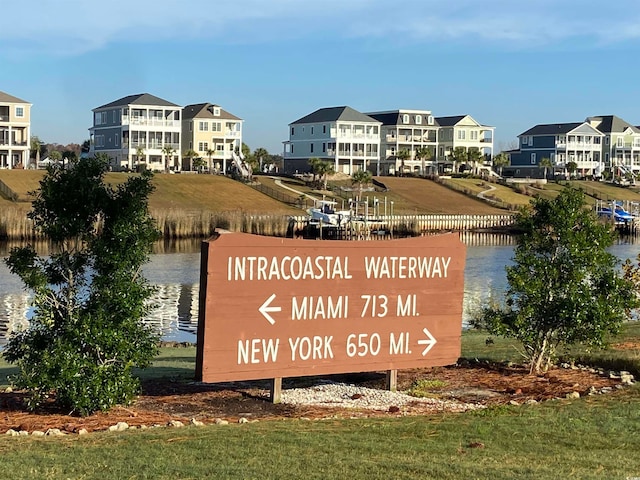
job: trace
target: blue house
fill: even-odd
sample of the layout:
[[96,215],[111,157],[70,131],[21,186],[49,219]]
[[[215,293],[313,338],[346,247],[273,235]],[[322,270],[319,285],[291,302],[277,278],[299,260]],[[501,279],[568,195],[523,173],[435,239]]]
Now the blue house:
[[572,123],[538,124],[519,135],[519,150],[509,153],[511,167],[539,171],[542,159],[549,159],[551,164],[554,168],[550,169],[550,173],[557,168],[565,170],[570,162],[575,163],[577,173],[582,176],[594,175],[599,176],[603,168],[601,153],[604,134],[587,122],[572,122]]

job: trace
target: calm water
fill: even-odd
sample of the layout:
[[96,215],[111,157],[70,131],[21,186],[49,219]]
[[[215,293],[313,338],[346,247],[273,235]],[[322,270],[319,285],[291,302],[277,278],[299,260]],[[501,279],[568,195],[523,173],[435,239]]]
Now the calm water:
[[[197,325],[200,257],[198,240],[165,245],[158,245],[150,263],[145,266],[144,273],[150,282],[158,286],[158,291],[153,301],[159,306],[147,320],[152,325],[160,332],[165,340],[195,342]],[[513,253],[513,238],[504,235],[468,234],[461,237],[467,246],[463,322],[467,322],[471,310],[490,298],[492,294],[499,295],[506,288],[505,266],[510,263]],[[8,334],[15,329],[26,326],[29,312],[30,295],[24,291],[18,278],[10,274],[3,262],[0,262],[0,346],[4,343]],[[610,251],[623,261],[628,258],[635,259],[640,251],[640,239],[633,238],[625,240],[620,240]],[[6,245],[0,245],[0,255],[6,256],[8,250]]]

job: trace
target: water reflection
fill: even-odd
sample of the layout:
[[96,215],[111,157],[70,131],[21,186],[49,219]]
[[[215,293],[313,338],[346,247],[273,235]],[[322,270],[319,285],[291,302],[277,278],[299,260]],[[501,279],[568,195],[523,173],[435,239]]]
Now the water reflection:
[[[151,301],[154,308],[146,320],[165,340],[195,342],[197,329],[200,256],[200,239],[156,244],[149,264],[144,266],[144,274],[151,283],[157,286],[157,290]],[[507,286],[504,267],[511,262],[515,240],[510,235],[482,233],[477,234],[465,233],[460,236],[467,247],[463,309],[463,323],[467,323],[474,310],[494,296],[499,297]],[[0,261],[0,345],[4,344],[9,333],[26,326],[30,311],[30,294],[25,292],[19,279],[10,273],[4,263]],[[623,261],[628,258],[635,259],[640,249],[640,240],[637,236],[619,239],[610,251]],[[13,245],[0,243],[0,256],[6,256]],[[39,243],[36,247],[41,254],[49,254],[48,245]]]

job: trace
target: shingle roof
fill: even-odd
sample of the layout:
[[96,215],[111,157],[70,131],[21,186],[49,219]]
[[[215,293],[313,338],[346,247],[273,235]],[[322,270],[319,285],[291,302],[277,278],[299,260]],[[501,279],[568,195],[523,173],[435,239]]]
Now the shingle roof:
[[371,117],[355,110],[353,108],[346,106],[341,106],[339,107],[334,107],[322,108],[289,124],[289,125],[338,121],[338,120],[345,121],[366,122],[379,123],[378,121]]
[[565,134],[576,128],[585,122],[572,122],[570,123],[542,124],[537,125],[522,133],[519,135],[550,135]]
[[440,126],[454,126],[467,116],[468,115],[457,115],[455,116],[436,117],[435,120]]
[[[430,113],[426,112],[424,113],[420,112],[392,111],[386,112],[370,112],[365,114],[379,121],[384,125],[404,125],[402,118],[403,115],[410,113],[411,120],[409,125],[416,125],[415,120],[415,115],[422,115],[426,123],[426,118],[430,116]],[[438,125],[434,118],[434,121],[429,127],[438,126]]]
[[[194,104],[188,105],[183,108],[183,119],[203,118],[214,119],[242,120],[240,118],[228,112],[217,105],[209,103],[202,103],[198,104]],[[214,117],[213,111],[213,107],[217,107],[220,108],[220,115]]]
[[120,106],[133,105],[145,105],[158,106],[179,107],[179,106],[166,100],[147,93],[130,95],[100,106],[94,109],[94,111],[100,109]]
[[599,116],[589,117],[585,120],[588,122],[595,121],[600,121],[600,124],[596,127],[600,132],[605,133],[620,133],[624,132],[627,128],[631,128],[635,133],[640,133],[639,129],[620,118],[614,115],[607,115],[603,116]]
[[11,103],[21,103],[28,104],[30,103],[21,99],[11,95],[4,92],[0,91],[0,102]]

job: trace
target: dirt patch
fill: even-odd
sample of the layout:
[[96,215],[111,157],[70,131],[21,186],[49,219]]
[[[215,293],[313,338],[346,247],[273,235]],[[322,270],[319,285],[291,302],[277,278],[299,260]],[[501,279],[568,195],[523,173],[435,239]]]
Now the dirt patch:
[[[261,420],[295,418],[361,417],[421,414],[428,414],[434,411],[442,412],[442,408],[434,409],[426,405],[416,405],[404,409],[390,408],[385,412],[362,409],[347,409],[281,404],[273,404],[268,401],[268,386],[266,382],[242,382],[219,384],[189,384],[155,380],[143,385],[143,393],[129,408],[117,407],[106,413],[100,413],[83,418],[66,415],[49,407],[34,413],[27,412],[24,406],[24,396],[21,392],[0,393],[0,434],[10,429],[32,432],[36,430],[45,431],[50,428],[57,428],[69,432],[77,432],[83,428],[89,431],[104,430],[119,422],[126,422],[131,426],[165,425],[172,420],[187,422],[192,419],[212,424],[217,418],[236,423],[241,417],[250,420]],[[398,373],[398,390],[408,390],[418,382],[425,387],[422,392],[434,398],[491,406],[516,402],[520,404],[533,401],[539,402],[554,398],[564,398],[568,394],[577,392],[583,395],[605,387],[614,388],[621,381],[597,375],[586,370],[555,368],[544,375],[530,375],[527,370],[521,367],[469,363],[452,367],[404,370]],[[375,388],[384,388],[385,376],[382,372],[361,374],[331,376],[330,381],[350,383]],[[312,386],[318,378],[284,379],[283,388]]]

